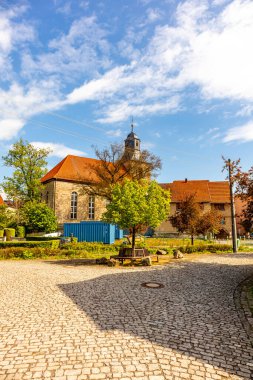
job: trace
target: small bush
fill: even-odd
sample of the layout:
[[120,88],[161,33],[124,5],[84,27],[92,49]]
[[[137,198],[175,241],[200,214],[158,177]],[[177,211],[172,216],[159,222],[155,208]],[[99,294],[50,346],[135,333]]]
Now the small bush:
[[11,237],[15,237],[15,229],[13,228],[5,228],[4,231],[4,235],[6,236],[6,240],[9,241],[11,240]]
[[26,237],[25,236],[26,231],[24,226],[17,226],[16,229],[16,236],[22,238]]
[[1,239],[4,235],[4,229],[0,229],[0,237]]
[[58,249],[60,244],[60,240],[52,240],[51,243],[51,248],[54,249]]
[[33,252],[30,250],[24,250],[21,255],[21,258],[25,259],[29,259],[33,258]]

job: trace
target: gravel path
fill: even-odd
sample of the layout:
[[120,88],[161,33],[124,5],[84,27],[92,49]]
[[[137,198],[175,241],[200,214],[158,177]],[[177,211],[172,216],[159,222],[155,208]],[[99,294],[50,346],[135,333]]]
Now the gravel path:
[[[183,379],[253,379],[253,350],[249,337],[243,327],[233,298],[235,290],[239,283],[253,273],[253,254],[203,256],[192,262],[186,261],[176,262],[165,267],[124,269],[93,266],[73,266],[54,263],[33,261],[0,261],[0,379],[55,379],[59,380],[94,379],[146,380]],[[142,283],[151,281],[163,284],[164,288],[150,289],[141,286]]]

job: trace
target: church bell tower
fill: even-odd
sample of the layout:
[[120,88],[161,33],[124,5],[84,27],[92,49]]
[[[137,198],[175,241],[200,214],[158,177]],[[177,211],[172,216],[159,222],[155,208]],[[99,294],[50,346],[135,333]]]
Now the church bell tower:
[[132,119],[131,128],[131,132],[130,132],[125,140],[125,152],[129,157],[132,160],[136,160],[140,159],[140,140],[133,130],[134,128],[133,120]]

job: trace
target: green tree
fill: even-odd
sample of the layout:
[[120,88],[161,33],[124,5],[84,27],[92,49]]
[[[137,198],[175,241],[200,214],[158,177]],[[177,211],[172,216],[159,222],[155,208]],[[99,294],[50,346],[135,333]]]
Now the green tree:
[[57,220],[52,209],[48,207],[45,203],[39,203],[35,202],[28,202],[24,204],[20,211],[20,215],[21,217],[22,223],[26,228],[28,232],[44,232],[48,233],[53,232],[57,229]]
[[5,177],[2,186],[9,199],[15,200],[16,202],[21,203],[29,201],[40,200],[42,187],[40,180],[46,172],[46,164],[47,166],[46,158],[51,150],[45,149],[38,149],[26,141],[20,140],[15,143],[9,151],[7,155],[2,157],[5,166],[13,167],[14,171],[12,177]]
[[168,217],[170,202],[170,193],[164,190],[154,181],[151,182],[145,181],[140,182],[127,180],[123,183],[117,183],[111,187],[111,201],[107,206],[107,210],[103,216],[103,220],[108,222],[117,224],[122,228],[129,228],[132,232],[132,251],[134,254],[136,232],[140,231],[145,225],[153,228],[157,227],[160,223]]
[[5,205],[0,205],[0,229],[3,229],[7,227],[10,221],[11,221],[10,214],[7,209],[7,206]]

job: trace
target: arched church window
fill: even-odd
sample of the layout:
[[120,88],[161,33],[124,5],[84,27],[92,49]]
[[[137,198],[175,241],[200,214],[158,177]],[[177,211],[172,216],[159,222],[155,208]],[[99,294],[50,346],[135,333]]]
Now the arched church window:
[[48,206],[49,200],[49,193],[47,190],[46,195],[46,203]]
[[71,197],[71,216],[70,214],[71,219],[76,219],[77,217],[77,192],[72,192]]
[[95,196],[91,195],[90,197],[89,195],[89,208],[88,212],[89,220],[94,220],[95,218]]

